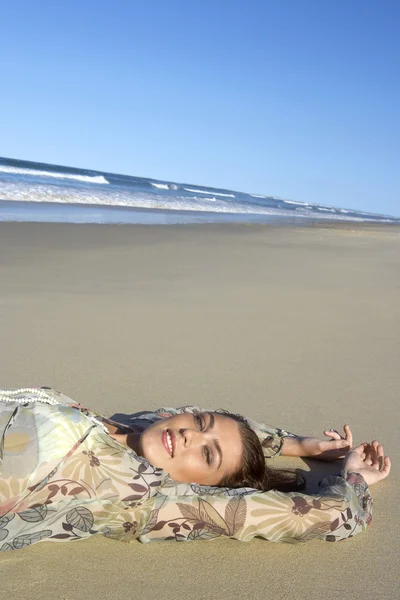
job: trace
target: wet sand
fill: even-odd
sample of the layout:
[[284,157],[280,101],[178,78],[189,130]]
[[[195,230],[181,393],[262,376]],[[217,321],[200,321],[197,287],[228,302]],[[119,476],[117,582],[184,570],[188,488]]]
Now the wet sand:
[[[379,438],[394,461],[391,477],[373,489],[375,518],[366,533],[336,545],[320,541],[295,546],[256,540],[247,544],[229,540],[183,544],[126,544],[99,538],[72,544],[41,543],[24,550],[0,555],[0,598],[23,597],[60,600],[178,597],[201,599],[236,597],[318,600],[323,596],[351,599],[392,599],[399,596],[400,534],[397,491],[399,483],[400,311],[400,227],[351,225],[303,228],[289,228],[258,225],[116,226],[0,223],[0,388],[49,385],[106,414],[193,403],[206,407],[223,407],[302,435],[322,435],[323,428],[339,428],[347,421],[353,428],[356,442]],[[321,475],[322,463],[298,461],[290,463]]]

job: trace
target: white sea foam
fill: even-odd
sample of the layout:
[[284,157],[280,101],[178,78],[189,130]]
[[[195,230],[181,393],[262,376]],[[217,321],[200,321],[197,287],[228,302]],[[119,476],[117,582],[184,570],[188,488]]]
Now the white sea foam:
[[156,188],[158,189],[169,190],[178,190],[178,185],[174,184],[161,183],[151,182],[151,185]]
[[231,194],[212,192],[208,191],[199,189],[191,188],[182,188],[186,191],[192,192],[193,193],[197,193],[206,194],[214,196],[227,197],[235,198],[235,194]]
[[250,196],[256,198],[260,198],[264,199],[268,197],[266,196],[260,195],[250,194]]
[[49,184],[46,185],[19,181],[15,183],[7,182],[2,183],[0,191],[0,200],[39,202],[50,202],[68,204],[82,204],[170,210],[175,211],[183,210],[190,211],[225,213],[279,215],[287,211],[275,210],[247,204],[233,203],[217,197],[190,197],[177,195],[172,198],[156,193],[133,192],[126,190],[117,190],[110,186],[103,188],[83,188],[79,189],[71,187],[67,188]]
[[8,173],[13,174],[46,177],[75,180],[84,182],[88,183],[103,184],[108,184],[109,182],[102,176],[88,176],[76,174],[63,173],[47,171],[42,171],[34,169],[30,169],[0,165],[0,172]]
[[218,202],[219,200],[219,199],[215,197],[211,197],[201,198],[194,197],[193,199],[195,199],[201,202]]
[[[56,181],[50,181],[45,184],[26,179],[17,181],[2,181],[0,187],[0,200],[39,202],[50,202],[66,204],[84,204],[96,206],[123,207],[146,209],[161,209],[171,211],[181,211],[219,213],[230,213],[246,215],[263,215],[289,217],[295,217],[309,219],[316,214],[312,212],[313,206],[302,205],[285,209],[268,207],[253,204],[234,202],[213,195],[205,196],[196,196],[164,195],[160,189],[160,193],[147,193],[107,186],[68,187],[57,185]],[[318,212],[318,219],[353,221],[362,221],[367,219],[329,212]]]
[[336,211],[335,209],[331,208],[324,207],[318,206],[315,207],[315,208],[320,211],[329,212],[335,213]]
[[161,189],[169,190],[169,186],[168,184],[154,183],[152,181],[151,185],[156,188]]
[[309,203],[297,201],[287,200],[281,200],[286,204],[294,205],[309,206]]

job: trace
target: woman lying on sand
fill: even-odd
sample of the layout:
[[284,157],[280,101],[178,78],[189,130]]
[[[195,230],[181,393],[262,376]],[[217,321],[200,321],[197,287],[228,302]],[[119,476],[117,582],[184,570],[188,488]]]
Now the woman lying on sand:
[[[74,541],[98,534],[115,539],[148,541],[161,540],[183,541],[229,537],[244,541],[259,536],[271,541],[297,542],[318,538],[330,541],[342,540],[363,531],[370,522],[372,501],[368,486],[381,481],[390,473],[390,461],[377,441],[351,449],[352,438],[350,429],[346,426],[344,439],[335,431],[325,432],[331,439],[327,441],[298,437],[280,429],[275,429],[223,412],[205,412],[195,407],[167,409],[133,415],[122,425],[84,408],[50,388],[0,391],[0,551],[20,549],[40,541]],[[279,455],[304,456],[330,460],[345,456],[343,472],[322,480],[317,496],[299,493],[301,483],[293,472],[269,468],[264,461]]]

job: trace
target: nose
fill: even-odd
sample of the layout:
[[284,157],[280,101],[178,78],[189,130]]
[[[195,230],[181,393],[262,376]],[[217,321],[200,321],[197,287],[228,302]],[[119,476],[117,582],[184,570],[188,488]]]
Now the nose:
[[182,437],[184,447],[191,447],[201,445],[203,436],[202,432],[192,429],[180,429],[179,431]]

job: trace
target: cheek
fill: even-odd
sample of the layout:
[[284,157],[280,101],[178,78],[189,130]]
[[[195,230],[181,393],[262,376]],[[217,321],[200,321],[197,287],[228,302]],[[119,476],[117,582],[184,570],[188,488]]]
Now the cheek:
[[171,460],[170,473],[171,477],[189,482],[196,482],[196,478],[204,474],[205,470],[205,467],[200,457],[195,453],[187,452],[184,456]]
[[144,457],[152,463],[157,458],[159,459],[163,457],[161,453],[163,449],[161,445],[161,434],[155,430],[149,429],[142,433],[141,440],[141,452]]

